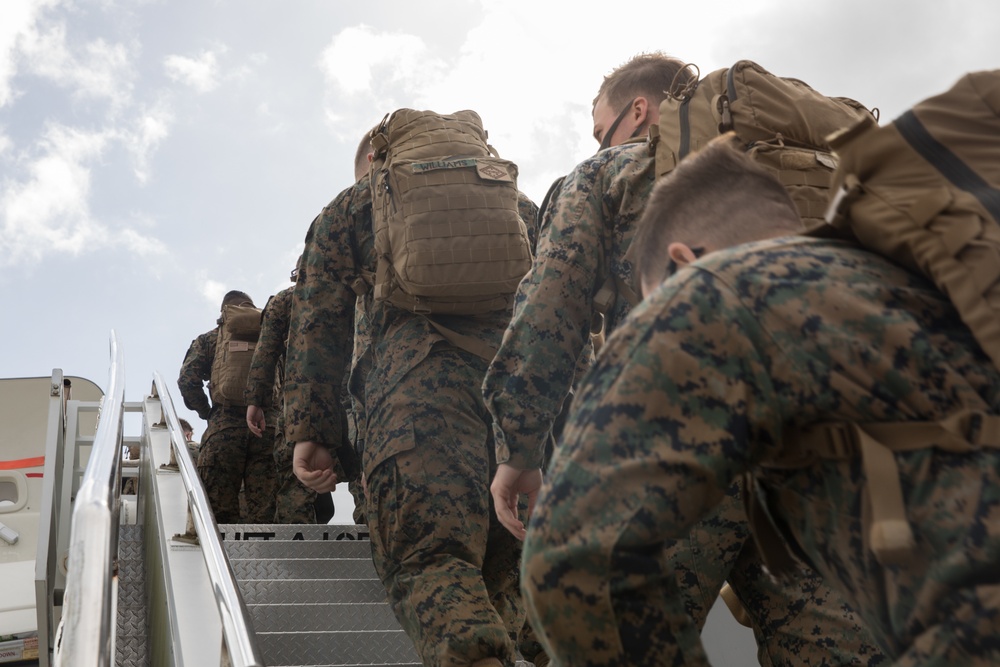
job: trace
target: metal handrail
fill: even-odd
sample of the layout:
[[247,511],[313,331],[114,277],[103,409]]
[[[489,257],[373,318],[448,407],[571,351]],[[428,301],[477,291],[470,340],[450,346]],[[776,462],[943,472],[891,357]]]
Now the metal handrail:
[[111,665],[112,659],[114,569],[117,555],[121,461],[120,449],[123,433],[124,391],[124,366],[116,335],[112,330],[110,338],[110,357],[109,386],[102,404],[91,454],[76,497],[72,516],[63,611],[64,623],[59,648],[56,652],[57,664],[78,665]]
[[167,424],[176,462],[186,490],[190,515],[204,556],[220,616],[225,643],[229,653],[229,659],[233,667],[259,667],[265,664],[255,636],[251,630],[250,615],[236,583],[236,578],[220,539],[220,533],[202,484],[183,438],[183,433],[167,386],[158,372],[154,372],[154,385],[160,400],[164,420]]

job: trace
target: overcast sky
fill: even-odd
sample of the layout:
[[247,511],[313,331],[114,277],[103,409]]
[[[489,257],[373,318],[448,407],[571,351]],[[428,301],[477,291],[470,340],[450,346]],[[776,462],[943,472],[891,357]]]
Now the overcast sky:
[[[590,103],[604,75],[636,53],[659,49],[697,64],[703,73],[749,57],[777,74],[803,79],[825,94],[848,96],[881,110],[884,123],[920,99],[944,90],[964,71],[1000,67],[1000,3],[995,0],[919,2],[903,0],[605,3],[482,0],[341,2],[332,0],[1,0],[0,5],[0,292],[3,296],[0,377],[49,376],[54,367],[107,386],[109,334],[114,329],[125,354],[127,400],[140,400],[158,371],[173,388],[185,350],[195,336],[213,326],[224,291],[242,288],[260,304],[286,285],[310,220],[351,180],[351,162],[358,137],[387,111],[404,106],[448,112],[471,107],[479,112],[499,153],[519,164],[521,189],[538,202],[552,180],[592,153]],[[205,426],[173,396],[199,435]]]

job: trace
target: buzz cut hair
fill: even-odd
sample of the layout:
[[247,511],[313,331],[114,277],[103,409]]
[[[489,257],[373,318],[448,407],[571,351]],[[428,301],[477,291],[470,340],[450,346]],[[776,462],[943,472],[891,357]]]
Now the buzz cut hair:
[[644,97],[652,104],[659,105],[671,91],[682,87],[695,78],[694,70],[681,60],[658,51],[644,53],[640,53],[616,68],[609,74],[605,76],[596,96],[593,101],[594,107],[601,98],[606,98],[607,103],[611,108],[619,109],[636,97]]
[[222,307],[229,305],[241,305],[246,304],[253,305],[253,301],[251,297],[243,291],[236,290],[232,290],[227,292],[222,301]]
[[742,142],[731,132],[711,141],[699,151],[684,158],[673,171],[657,183],[651,192],[631,243],[636,248],[635,270],[640,279],[651,284],[662,282],[667,276],[669,263],[668,246],[672,243],[682,243],[692,248],[720,249],[776,236],[800,233],[803,227],[797,208],[785,188],[771,172],[754,161],[745,151]]
[[375,129],[372,128],[364,133],[357,147],[354,162],[354,171],[356,180],[360,180],[364,174],[368,172],[368,156],[372,149],[371,140],[371,132]]

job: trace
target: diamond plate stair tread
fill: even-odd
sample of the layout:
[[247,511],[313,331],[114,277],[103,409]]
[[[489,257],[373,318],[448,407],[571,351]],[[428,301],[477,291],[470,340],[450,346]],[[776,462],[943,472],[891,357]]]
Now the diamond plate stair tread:
[[284,603],[295,604],[328,603],[332,601],[348,603],[355,602],[386,602],[386,594],[382,583],[376,579],[368,580],[334,579],[275,579],[271,580],[246,580],[238,582],[246,604]]
[[249,540],[247,541],[228,541],[223,543],[230,559],[312,558],[350,558],[371,559],[371,547],[369,541],[299,541],[277,540]]
[[332,602],[304,604],[300,603],[247,605],[256,632],[327,632],[331,631],[354,632],[399,631],[400,627],[389,605],[384,602]]
[[237,580],[286,579],[378,579],[370,557],[368,558],[340,559],[270,559],[266,560],[248,559],[229,559]]
[[220,524],[218,527],[223,541],[258,540],[325,540],[334,541],[343,540],[350,541],[368,539],[369,531],[367,526],[361,525],[294,524]]
[[394,632],[321,632],[273,633],[259,632],[255,634],[267,665],[382,665],[400,663],[412,663],[419,664],[420,660],[411,642],[401,629]]
[[115,663],[117,667],[146,667],[148,663],[148,638],[145,587],[145,571],[143,547],[143,526],[139,524],[124,524],[119,527],[118,571],[118,596],[116,621]]

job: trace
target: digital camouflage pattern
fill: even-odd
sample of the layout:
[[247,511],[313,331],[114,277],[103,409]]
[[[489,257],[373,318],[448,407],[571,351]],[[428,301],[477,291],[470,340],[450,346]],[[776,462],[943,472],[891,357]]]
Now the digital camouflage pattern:
[[[490,504],[488,485],[494,469],[490,420],[482,401],[481,384],[486,362],[451,346],[425,318],[365,297],[359,300],[349,284],[375,266],[370,193],[366,178],[339,194],[310,227],[293,299],[285,377],[285,422],[288,441],[342,442],[345,423],[341,420],[343,379],[353,366],[352,394],[361,404],[362,464],[368,487],[367,514],[372,536],[373,559],[400,622],[427,665],[465,665],[492,655],[513,666],[515,637],[524,617],[518,586],[519,544],[500,525]],[[510,315],[502,312],[473,317],[436,316],[437,321],[455,331],[498,346]],[[533,228],[534,205],[523,198],[521,213]],[[363,317],[356,317],[356,307],[364,309]]]
[[963,408],[1000,414],[1000,373],[989,362],[946,298],[927,281],[845,242],[785,238],[712,253],[665,282],[609,338],[574,406],[529,526],[521,574],[531,618],[561,665],[706,664],[698,633],[683,610],[671,561],[662,559],[663,544],[683,536],[715,507],[742,473],[754,468],[792,545],[856,609],[895,665],[983,665],[1000,663],[1000,451],[991,448],[963,456],[929,448],[895,455],[915,544],[909,565],[881,566],[868,549],[868,536],[862,531],[866,501],[860,460],[826,461],[801,469],[758,468],[777,455],[787,428],[829,419],[865,422],[938,420]]
[[[579,164],[566,178],[544,213],[534,266],[519,287],[512,319],[501,347],[486,376],[482,391],[494,420],[498,460],[522,469],[541,467],[545,460],[545,442],[575,381],[580,382],[579,360],[587,351],[592,323],[600,319],[592,298],[610,272],[628,284],[634,284],[631,262],[625,257],[636,226],[655,181],[654,164],[647,141],[612,147]],[[734,487],[714,514],[695,527],[690,537],[673,544],[666,554],[678,576],[684,607],[698,631],[727,579],[750,613],[762,665],[878,664],[884,657],[848,606],[811,571],[803,571],[803,580],[787,586],[778,586],[762,572],[760,559],[751,542],[739,489]],[[613,332],[632,307],[621,293],[607,314],[606,331]],[[609,501],[624,490],[602,483],[599,489]]]
[[[270,523],[274,514],[275,470],[272,456],[273,435],[265,431],[265,437],[258,438],[249,431],[246,422],[246,408],[242,406],[211,406],[204,388],[210,377],[218,335],[218,327],[199,336],[191,343],[181,367],[178,382],[180,392],[186,406],[208,421],[208,426],[202,437],[196,464],[217,523]],[[245,511],[241,512],[239,498],[241,486],[244,490]]]
[[263,309],[261,330],[249,372],[245,397],[247,404],[262,407],[265,411],[265,422],[273,431],[274,444],[273,455],[276,472],[275,511],[270,523],[309,524],[317,522],[315,503],[318,494],[301,483],[292,471],[292,451],[285,441],[283,429],[283,417],[281,408],[283,399],[282,380],[293,287],[289,287],[272,296]]

